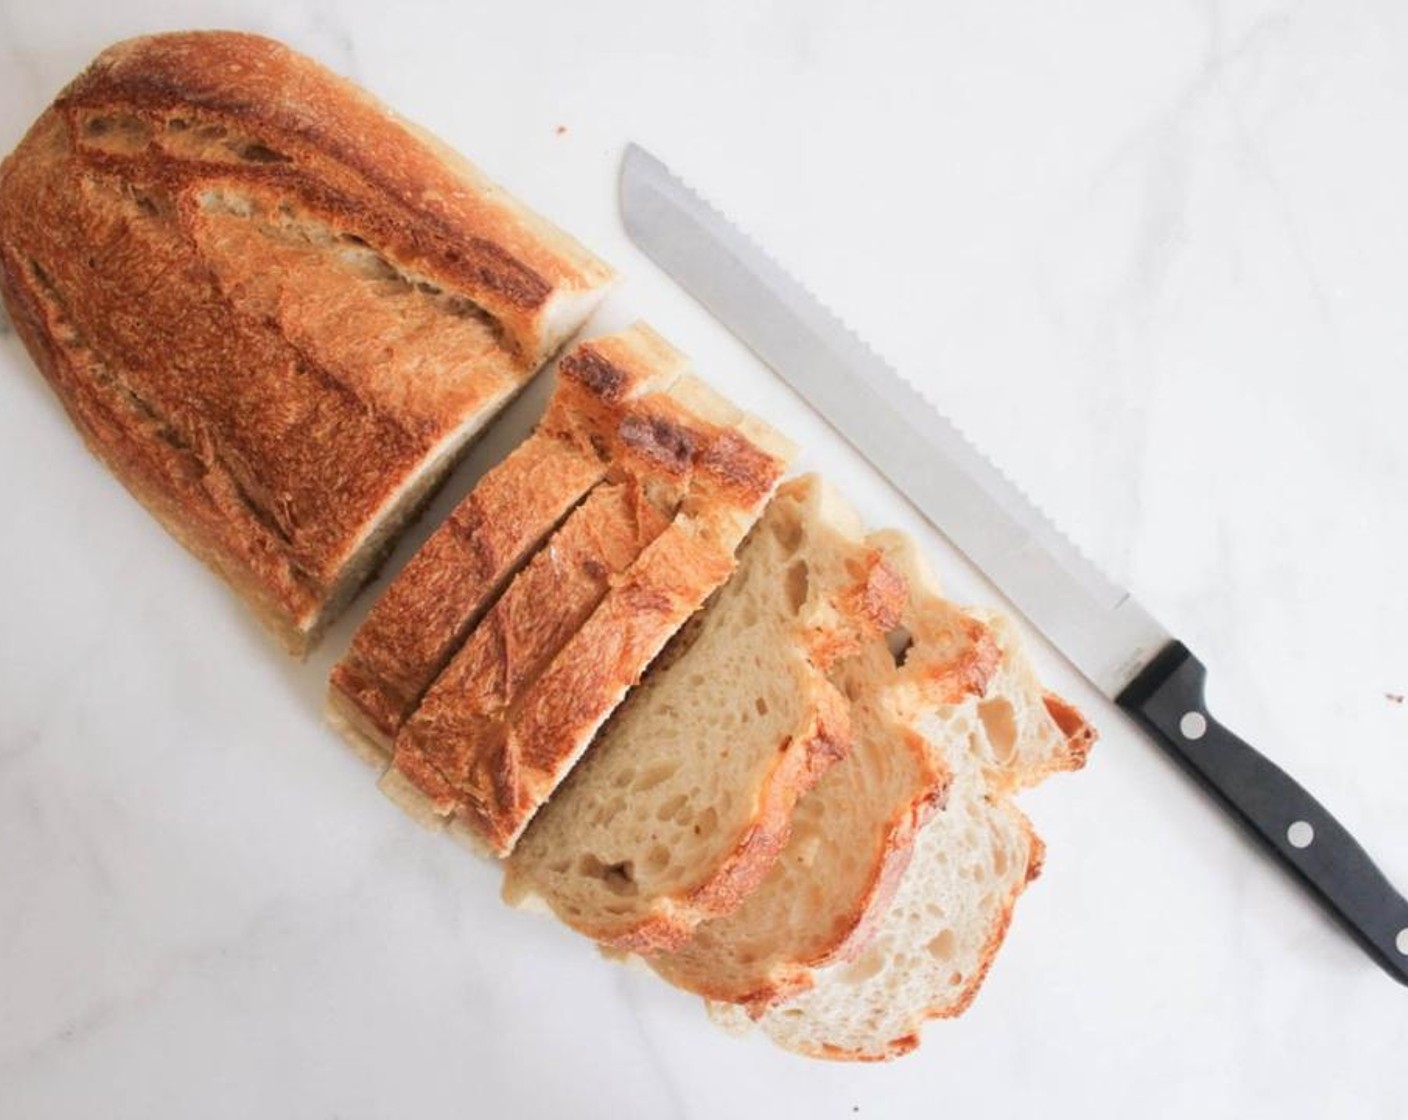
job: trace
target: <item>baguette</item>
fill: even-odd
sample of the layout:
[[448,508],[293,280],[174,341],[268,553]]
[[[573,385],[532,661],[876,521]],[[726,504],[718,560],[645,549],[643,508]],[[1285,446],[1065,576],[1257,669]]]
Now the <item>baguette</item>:
[[62,93],[0,167],[0,291],[18,332],[91,449],[184,545],[227,580],[293,652],[302,653],[349,600],[472,439],[592,311],[612,277],[605,265],[504,194],[470,166],[349,83],[272,40],[231,32],[189,32],[134,39],[109,48]]

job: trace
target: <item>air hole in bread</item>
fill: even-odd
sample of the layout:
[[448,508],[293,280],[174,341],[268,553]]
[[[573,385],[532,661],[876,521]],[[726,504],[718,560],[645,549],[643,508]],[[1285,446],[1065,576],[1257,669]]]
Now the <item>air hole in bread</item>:
[[979,705],[978,714],[990,746],[993,761],[1002,764],[1010,762],[1014,757],[1017,739],[1017,725],[1014,710],[1010,702],[1002,697],[985,701]]
[[609,891],[617,895],[626,896],[636,893],[637,887],[634,878],[634,869],[632,861],[627,860],[609,864],[605,863],[593,854],[585,854],[579,861],[579,873],[600,879]]
[[914,643],[913,636],[903,627],[899,627],[886,634],[886,643],[895,666],[898,668],[903,666]]
[[712,806],[696,817],[692,830],[695,836],[710,836],[716,831],[718,824],[718,814],[716,809]]
[[779,517],[771,522],[772,531],[787,557],[793,554],[800,548],[803,536],[803,528],[801,522],[794,517]]
[[85,146],[120,155],[133,155],[144,151],[150,142],[152,134],[151,125],[131,114],[101,114],[86,117],[81,124],[81,141]]
[[885,964],[885,953],[873,949],[863,955],[845,969],[842,976],[846,983],[859,984],[879,974]]
[[688,798],[682,794],[678,794],[669,798],[658,807],[655,814],[657,820],[661,822],[676,818],[682,810],[687,808]]
[[929,953],[937,960],[943,961],[952,958],[956,943],[956,939],[953,929],[946,928],[941,931],[928,942],[926,947]]
[[767,701],[764,697],[760,696],[755,698],[754,706],[757,713],[760,717],[768,715],[769,707]]
[[785,587],[788,605],[794,613],[799,612],[805,604],[808,597],[810,580],[808,566],[804,560],[798,560],[788,568],[785,579]]
[[239,148],[238,153],[239,157],[247,162],[267,164],[292,162],[291,157],[277,151],[258,141],[252,141]]
[[623,798],[618,797],[605,805],[599,807],[593,815],[593,820],[603,827],[609,826],[612,821],[624,810],[625,802]]
[[669,849],[663,845],[657,844],[648,853],[645,860],[646,869],[655,874],[662,872],[670,865],[671,857]]
[[653,789],[673,776],[678,770],[678,762],[662,762],[646,769],[635,782],[632,788],[634,792],[643,792]]

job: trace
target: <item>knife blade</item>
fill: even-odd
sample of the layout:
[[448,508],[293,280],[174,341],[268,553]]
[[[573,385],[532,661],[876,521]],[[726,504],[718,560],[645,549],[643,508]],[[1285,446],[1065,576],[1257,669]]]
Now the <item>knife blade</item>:
[[1298,783],[1216,720],[1206,709],[1204,665],[1131,596],[1090,562],[1021,491],[870,347],[757,245],[644,149],[632,143],[623,158],[618,193],[623,222],[630,239],[777,373],[951,541],[1086,678],[1127,713],[1228,811],[1392,977],[1408,985],[1408,904],[1344,827]]

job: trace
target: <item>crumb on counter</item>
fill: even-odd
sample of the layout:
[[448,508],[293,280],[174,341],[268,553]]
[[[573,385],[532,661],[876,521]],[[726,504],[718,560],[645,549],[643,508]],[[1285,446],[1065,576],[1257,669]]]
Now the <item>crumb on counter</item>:
[[1385,698],[1391,703],[1397,705],[1403,705],[1405,702],[1405,694],[1399,693],[1385,692]]
[[567,130],[567,126],[560,124],[556,126],[555,134],[560,136],[566,134]]

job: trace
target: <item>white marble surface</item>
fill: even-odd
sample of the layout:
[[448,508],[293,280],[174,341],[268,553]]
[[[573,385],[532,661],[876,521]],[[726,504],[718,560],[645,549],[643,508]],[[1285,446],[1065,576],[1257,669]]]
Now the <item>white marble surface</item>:
[[[1408,708],[1386,695],[1408,692],[1408,456],[1403,435],[1408,414],[1408,9],[1395,0],[1303,3],[603,4],[143,3],[0,1],[0,148],[8,149],[67,77],[111,39],[158,27],[233,26],[275,34],[346,72],[450,140],[629,275],[598,326],[645,314],[684,347],[719,386],[806,441],[806,464],[831,470],[875,521],[916,526],[913,515],[775,381],[624,241],[613,206],[615,163],[626,140],[641,140],[721,202],[889,354],[1212,665],[1214,708],[1322,796],[1400,885],[1408,885]],[[308,665],[292,665],[87,455],[12,334],[0,349],[0,1117],[774,1116],[1393,1117],[1408,1115],[1408,998],[1309,905],[1150,747],[1044,649],[1050,680],[1084,704],[1105,732],[1089,768],[1026,799],[1051,855],[973,1012],[932,1027],[919,1054],[886,1068],[820,1065],[714,1032],[693,1000],[604,961],[553,923],[501,907],[492,870],[402,819],[318,718],[323,675],[365,602]],[[992,598],[929,534],[958,595]],[[540,393],[509,414],[496,445],[530,425]],[[492,444],[451,485],[452,499],[487,462]]]

